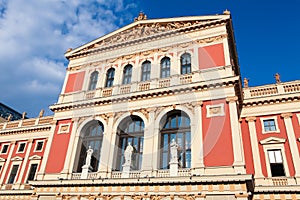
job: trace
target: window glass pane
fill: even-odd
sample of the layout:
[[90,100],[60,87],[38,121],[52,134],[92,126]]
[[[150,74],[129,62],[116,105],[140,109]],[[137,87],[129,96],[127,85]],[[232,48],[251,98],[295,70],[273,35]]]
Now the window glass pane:
[[11,173],[8,180],[8,184],[13,184],[15,180],[15,178],[17,174],[19,166],[20,165],[13,165],[11,172]]
[[274,151],[276,163],[282,163],[283,162],[282,159],[281,151],[279,150],[275,151]]
[[107,71],[107,75],[105,87],[112,87],[113,86],[114,76],[114,72],[115,72],[114,68],[112,68]]
[[186,149],[191,149],[191,136],[190,132],[186,132],[185,137],[185,145]]
[[176,128],[177,126],[176,121],[176,117],[172,117],[171,120],[171,127],[169,128]]
[[32,164],[30,168],[30,170],[28,176],[27,181],[34,180],[34,179],[37,169],[38,164]]
[[186,153],[186,162],[185,167],[187,168],[191,168],[191,153],[192,152],[188,151]]
[[37,141],[36,150],[37,151],[43,150],[42,149],[43,145],[43,141],[39,141],[38,143]]
[[276,163],[275,160],[275,156],[274,151],[268,151],[270,163]]

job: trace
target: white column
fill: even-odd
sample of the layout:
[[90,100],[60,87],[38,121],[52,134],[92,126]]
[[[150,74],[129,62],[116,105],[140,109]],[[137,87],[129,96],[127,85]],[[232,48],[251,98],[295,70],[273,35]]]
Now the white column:
[[12,141],[11,144],[11,146],[9,150],[10,150],[6,161],[5,164],[4,168],[2,172],[1,178],[0,179],[0,183],[3,184],[3,181],[6,175],[8,167],[10,163],[13,152],[15,147],[16,141]]
[[291,152],[294,165],[295,171],[295,177],[299,177],[300,175],[300,160],[299,153],[297,145],[297,141],[295,135],[291,118],[293,114],[291,113],[284,113],[280,115],[282,116],[280,117],[284,118],[284,121],[288,138],[289,143]]
[[238,99],[235,95],[234,97],[229,97],[225,100],[227,101],[229,105],[230,120],[232,139],[233,147],[234,159],[234,163],[233,163],[235,170],[236,173],[240,173],[243,174],[245,173],[245,165],[243,151],[242,139],[240,130],[239,125],[239,121],[237,112],[237,108],[236,104]]
[[258,142],[256,129],[255,124],[256,117],[247,117],[246,120],[248,123],[249,132],[250,136],[250,140],[252,149],[253,160],[254,164],[254,168],[255,172],[254,177],[257,178],[263,177],[261,165],[260,155],[259,150],[259,146]]
[[[108,120],[107,133],[109,134],[110,138],[108,144],[107,143],[108,147],[105,148],[108,149],[107,156],[104,159],[103,157],[102,165],[103,163],[103,162],[107,164],[106,171],[109,173],[111,173],[113,167],[114,161],[116,158],[117,160],[116,155],[117,155],[116,152],[117,148],[116,147],[116,139],[117,135],[116,132],[113,132],[113,125],[114,119],[113,115],[111,115]],[[105,159],[107,160],[104,160]]]
[[[154,123],[153,134],[153,145],[152,162],[152,168],[154,171],[158,169],[159,169],[160,152],[161,151],[160,148],[160,136],[159,127],[159,123]],[[154,119],[155,121],[155,117],[154,115]],[[157,126],[154,125],[157,124]]]
[[[32,146],[33,140],[31,139],[32,140],[28,140],[28,148],[27,146],[25,157],[23,161],[22,167],[17,180],[16,183],[21,183],[25,170],[29,157]],[[30,168],[31,167],[27,168],[30,169]]]
[[70,164],[72,163],[71,160],[74,160],[73,153],[74,150],[76,153],[77,147],[78,146],[74,146],[76,137],[76,133],[79,119],[75,118],[77,119],[72,119],[72,123],[70,124],[73,126],[69,128],[72,128],[72,132],[66,134],[71,134],[70,137],[67,152],[65,160],[63,169],[60,175],[61,178],[67,178],[70,170],[69,169],[71,165]]
[[[109,160],[112,155],[110,152],[111,144],[112,131],[113,121],[113,114],[107,114],[108,117],[107,122],[107,130],[104,130],[103,137],[102,146],[101,148],[100,163],[98,168],[99,176],[103,178],[106,177],[106,173],[110,170],[111,172],[112,166],[108,165]],[[110,151],[107,151],[108,150]]]
[[193,170],[194,168],[194,174],[199,174],[199,175],[204,173],[204,165],[203,146],[203,139],[202,120],[202,106],[203,102],[199,101],[194,103],[194,115],[193,119],[191,119],[192,124],[191,125],[191,145],[192,161],[191,166]]
[[150,113],[148,113],[148,126],[145,128],[144,133],[144,144],[143,149],[142,168],[142,176],[150,176],[153,170],[152,167],[152,161],[153,155],[155,151],[153,148],[154,140],[154,130],[155,116],[155,112],[156,108],[150,108],[146,110]]

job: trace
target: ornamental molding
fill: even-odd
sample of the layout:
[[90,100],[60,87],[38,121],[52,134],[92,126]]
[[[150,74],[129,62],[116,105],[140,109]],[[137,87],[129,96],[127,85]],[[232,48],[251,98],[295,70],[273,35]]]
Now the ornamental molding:
[[1,156],[0,158],[0,162],[5,162],[7,160],[3,158]]
[[291,113],[282,113],[281,116],[282,118],[287,119],[292,117],[294,115]]
[[[100,52],[123,48],[142,43],[143,42],[148,42],[153,41],[164,38],[168,38],[177,35],[181,33],[186,34],[197,31],[205,29],[210,29],[213,27],[223,26],[226,22],[226,19],[218,19],[220,20],[194,21],[179,22],[157,23],[139,24],[136,26],[131,28],[115,34],[108,37],[77,51],[67,53],[66,57],[70,60],[91,55]],[[227,37],[227,35],[223,35],[221,36],[217,36],[217,38],[214,37],[203,40],[198,41],[199,43],[204,44],[211,43],[222,39]]]
[[22,161],[24,159],[22,157],[18,156],[14,157],[10,160],[13,161]]
[[43,157],[36,155],[32,155],[34,156],[29,157],[29,160],[41,160],[42,158]]
[[265,139],[260,141],[259,143],[263,145],[274,144],[276,144],[285,143],[286,139],[275,137],[270,137]]
[[244,119],[248,122],[255,122],[256,121],[256,117],[252,116],[248,117],[247,117]]

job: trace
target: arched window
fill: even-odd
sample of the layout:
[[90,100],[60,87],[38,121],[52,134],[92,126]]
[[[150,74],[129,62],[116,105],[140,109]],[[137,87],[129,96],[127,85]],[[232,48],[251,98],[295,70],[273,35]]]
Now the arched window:
[[88,90],[95,90],[96,88],[97,83],[98,79],[98,73],[99,72],[95,71],[91,74],[90,78],[90,82],[89,85]]
[[131,83],[132,69],[132,65],[129,64],[125,66],[123,73],[123,84],[129,84]]
[[98,169],[99,162],[100,160],[101,150],[103,138],[103,133],[104,129],[103,125],[100,121],[94,120],[85,125],[85,126],[82,130],[80,140],[79,142],[80,144],[79,158],[77,168],[77,172],[81,172],[82,171],[82,167],[85,163],[87,152],[89,148],[89,147],[93,149],[93,155],[92,153],[91,163],[92,171],[96,172]]
[[191,73],[191,55],[189,53],[185,53],[180,57],[181,67],[181,74],[187,74]]
[[171,58],[165,57],[161,60],[161,78],[166,78],[170,76],[170,59]]
[[106,80],[105,87],[111,87],[113,86],[114,78],[115,70],[114,68],[110,68],[107,72],[106,76]]
[[170,156],[170,143],[172,142],[173,138],[179,146],[178,151],[178,159],[180,168],[191,168],[191,139],[190,120],[188,116],[182,111],[176,110],[177,111],[172,111],[168,113],[162,120],[160,134],[161,132],[161,169],[165,169],[169,168]]
[[150,61],[146,61],[142,63],[142,69],[141,67],[142,71],[141,76],[141,81],[145,81],[150,80],[151,67],[151,63]]
[[137,170],[141,169],[142,159],[143,150],[144,134],[144,123],[142,119],[140,117],[136,116],[130,116],[132,117],[128,117],[122,121],[118,127],[117,133],[118,135],[118,153],[116,166],[116,170],[122,171],[122,166],[124,163],[124,152],[129,143],[132,145],[134,150],[132,154],[131,167],[132,170]]

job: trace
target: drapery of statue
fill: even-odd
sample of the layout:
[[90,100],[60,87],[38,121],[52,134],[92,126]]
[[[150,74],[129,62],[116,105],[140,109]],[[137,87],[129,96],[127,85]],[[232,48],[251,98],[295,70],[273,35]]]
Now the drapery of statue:
[[126,148],[124,152],[124,159],[125,161],[123,165],[121,166],[123,166],[122,173],[121,177],[124,178],[129,178],[130,166],[131,166],[132,158],[132,154],[134,149],[130,142],[129,142],[127,147]]
[[87,179],[88,177],[88,172],[90,172],[93,168],[91,166],[91,162],[93,151],[93,150],[90,145],[87,151],[86,161],[84,165],[82,167],[81,179]]

